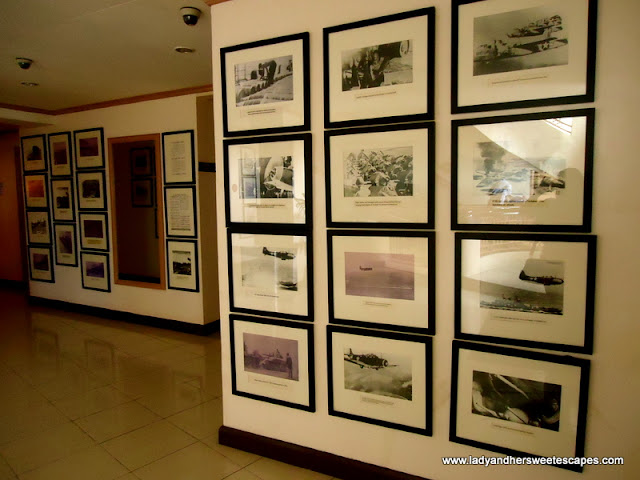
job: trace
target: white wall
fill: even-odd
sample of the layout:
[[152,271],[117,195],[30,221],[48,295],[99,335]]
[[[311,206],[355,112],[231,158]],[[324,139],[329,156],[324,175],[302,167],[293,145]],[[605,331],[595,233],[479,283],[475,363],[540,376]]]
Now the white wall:
[[[111,293],[82,289],[81,267],[55,266],[55,283],[30,282],[30,291],[33,296],[122,311],[197,324],[203,324],[202,293],[187,292],[175,290],[158,290],[120,285],[113,283],[113,252],[109,254],[111,267]],[[191,129],[197,134],[196,95],[188,95],[68,114],[53,117],[54,125],[47,127],[23,129],[19,132],[21,136],[100,127],[104,128],[107,185],[109,185],[108,138],[115,137],[148,134]],[[109,213],[109,233],[113,233],[111,217]],[[113,245],[113,236],[110,240],[111,249]],[[196,151],[196,166],[198,160]]]
[[[219,51],[220,47],[306,31],[310,31],[311,81],[311,114],[313,138],[315,335],[317,412],[307,413],[231,395],[229,351],[228,303],[221,301],[224,408],[224,425],[433,479],[473,478],[494,480],[512,478],[515,473],[521,480],[545,478],[564,479],[577,478],[575,473],[552,467],[444,467],[440,458],[444,456],[495,455],[490,452],[448,442],[454,282],[454,234],[450,229],[450,58],[451,0],[235,0],[212,7],[214,105],[216,156],[222,159],[222,111]],[[427,6],[436,6],[436,218],[437,246],[436,250],[437,334],[434,338],[433,437],[424,437],[328,416],[326,363],[327,275],[323,134],[322,28]],[[592,367],[585,448],[587,456],[625,456],[626,467],[586,467],[581,478],[640,478],[639,454],[640,418],[637,412],[640,395],[640,349],[637,345],[640,337],[640,258],[638,254],[640,191],[638,187],[640,140],[637,117],[640,104],[640,57],[637,50],[640,45],[640,2],[624,0],[600,0],[597,59],[593,233],[598,235],[595,329],[595,350],[591,357]],[[218,224],[220,272],[226,271],[226,237],[224,233],[223,174],[218,175]],[[228,297],[228,277],[220,277],[221,300]],[[511,111],[507,113],[564,109],[559,107]],[[593,105],[575,105],[568,109]]]

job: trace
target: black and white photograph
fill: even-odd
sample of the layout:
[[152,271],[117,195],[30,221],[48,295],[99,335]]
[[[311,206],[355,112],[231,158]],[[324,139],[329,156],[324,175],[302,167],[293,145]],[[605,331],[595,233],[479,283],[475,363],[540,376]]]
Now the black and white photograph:
[[298,249],[283,247],[271,247],[272,250],[265,246],[253,246],[251,247],[240,247],[240,253],[244,260],[241,266],[241,285],[246,288],[260,289],[260,288],[272,286],[279,290],[298,291],[298,281],[296,255]]
[[84,289],[111,292],[109,258],[108,254],[104,253],[83,252],[80,252],[82,273],[82,285]]
[[278,157],[271,157],[252,159],[246,160],[253,160],[256,167],[260,172],[252,177],[242,176],[239,180],[251,179],[255,181],[253,185],[246,188],[244,182],[239,198],[246,199],[283,198],[293,198],[294,184],[293,186],[294,174],[291,156],[282,156]]
[[109,237],[107,213],[79,213],[81,248],[88,250],[109,250]]
[[415,300],[415,259],[413,254],[397,254],[362,252],[352,252],[346,251],[344,255],[345,275],[345,295],[350,296],[375,297],[379,298],[411,300]]
[[432,370],[431,337],[328,325],[327,329],[328,339],[329,391],[329,414],[350,419],[425,435],[431,435],[431,380]]
[[72,166],[72,149],[71,136],[70,132],[59,132],[59,133],[48,134],[48,145],[49,157],[51,168],[51,174],[53,177],[60,176],[71,176],[73,171]]
[[[450,441],[496,452],[504,455],[534,457],[584,457],[584,441],[590,364],[589,360],[563,355],[556,355],[529,350],[520,350],[488,344],[453,340],[451,395]],[[579,471],[583,468],[578,465],[556,464],[562,468]]]
[[232,394],[311,412],[315,411],[315,399],[313,341],[313,324],[230,314],[230,321],[232,388]]
[[168,288],[172,289],[188,291],[199,291],[198,251],[196,240],[167,240],[167,248]]
[[56,261],[56,265],[61,265],[77,267],[78,263],[76,243],[76,228],[75,224],[54,224],[55,245]]
[[392,148],[383,148],[376,150],[362,148],[358,151],[344,152],[344,197],[380,197],[413,196],[413,149],[411,145]]
[[105,164],[104,159],[104,135],[103,128],[93,128],[74,131],[74,137],[76,164],[76,169],[99,168],[104,168]]
[[433,119],[434,57],[434,8],[426,8],[324,28],[325,128],[341,127],[416,120]]
[[25,202],[26,208],[49,208],[48,198],[49,193],[48,190],[47,174],[24,174]]
[[79,210],[105,210],[107,205],[106,200],[105,179],[105,175],[104,171],[77,172],[77,190]]
[[33,135],[29,136],[21,137],[22,164],[24,172],[47,171],[47,163],[45,137],[44,135]]
[[39,281],[51,283],[55,282],[53,259],[52,258],[52,252],[50,247],[36,247],[28,246],[29,254],[30,281]]
[[27,221],[27,228],[28,244],[51,244],[51,230],[49,214],[47,211],[26,211]]
[[235,86],[236,107],[265,104],[293,100],[293,55],[264,59],[234,65]]
[[52,194],[53,216],[54,221],[75,221],[75,208],[73,186],[72,179],[52,179],[51,184]]

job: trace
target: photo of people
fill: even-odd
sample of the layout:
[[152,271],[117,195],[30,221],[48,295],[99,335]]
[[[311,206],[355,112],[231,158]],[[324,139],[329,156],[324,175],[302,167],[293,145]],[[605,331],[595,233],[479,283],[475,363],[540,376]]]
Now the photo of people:
[[293,57],[291,55],[234,65],[236,106],[246,106],[293,100]]
[[296,340],[249,333],[243,333],[244,359],[244,370],[247,372],[256,373],[295,381],[299,381],[298,346],[298,341]]
[[[276,157],[269,157],[254,159],[241,159],[242,164],[240,169],[241,175],[240,179],[241,183],[240,198],[248,199],[281,198],[293,198],[294,178],[294,173],[291,156],[280,156]],[[254,173],[246,175],[247,171],[253,171]]]
[[27,161],[38,161],[43,159],[42,154],[42,150],[39,146],[35,145],[33,145],[27,154]]
[[345,252],[345,295],[374,297],[391,299],[414,300],[415,296],[414,263],[414,255],[408,254],[374,253],[364,252]]
[[411,39],[387,44],[376,45],[342,51],[342,91],[355,90],[400,84],[413,83],[413,47]]
[[352,151],[344,152],[344,197],[374,197],[397,196],[413,196],[413,146],[380,148],[363,148],[358,151]]
[[344,348],[344,389],[412,401],[412,368],[411,357],[385,352],[372,352],[359,349],[356,345]]

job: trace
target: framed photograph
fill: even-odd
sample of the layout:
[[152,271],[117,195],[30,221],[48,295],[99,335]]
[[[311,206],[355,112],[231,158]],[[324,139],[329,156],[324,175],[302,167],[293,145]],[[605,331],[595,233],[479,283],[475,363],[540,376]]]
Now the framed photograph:
[[75,221],[75,206],[74,199],[73,182],[72,178],[67,178],[63,179],[51,179],[53,214],[54,221],[59,222],[70,222]]
[[272,315],[297,320],[312,321],[313,310],[312,267],[312,238],[305,235],[293,235],[285,231],[260,234],[247,230],[236,229],[227,233],[228,249],[228,263],[230,283],[230,309],[237,312]]
[[154,180],[150,179],[135,179],[131,181],[132,207],[154,207]]
[[30,136],[21,137],[21,143],[22,159],[24,172],[45,171],[47,170],[47,156],[45,139],[45,135],[34,135]]
[[56,265],[60,265],[76,267],[78,266],[78,260],[76,238],[76,228],[75,224],[66,224],[56,223],[54,226]]
[[431,335],[435,334],[435,233],[407,231],[400,232],[384,231],[341,230],[327,232],[329,281],[329,322],[371,328],[378,328]]
[[94,250],[109,251],[109,236],[107,212],[101,213],[79,213],[81,249],[86,250]]
[[265,138],[224,140],[224,158],[226,205],[226,226],[247,223],[268,226],[300,225],[311,229],[312,222],[311,139],[311,134],[298,134]]
[[345,24],[323,29],[325,108],[325,128],[427,120],[434,119],[434,83],[435,7],[421,9]]
[[220,49],[222,77],[223,119],[224,137],[230,137],[310,130],[309,93],[309,32],[258,41]]
[[434,228],[435,127],[431,122],[390,126],[325,131],[325,167],[327,191],[327,226],[332,227],[362,227],[372,223],[378,228],[428,229]]
[[167,245],[166,249],[167,253],[168,283],[168,288],[170,289],[199,292],[199,279],[198,256],[197,241],[193,240],[167,240]]
[[74,131],[74,137],[76,161],[76,169],[101,168],[105,168],[104,153],[104,135],[103,128],[94,128]]
[[79,210],[106,210],[105,172],[101,170],[93,171],[77,172],[77,185]]
[[38,281],[51,283],[55,283],[55,279],[51,247],[41,246],[37,247],[33,246],[28,246],[29,256],[30,280],[33,281]]
[[46,174],[24,174],[25,196],[25,204],[27,208],[48,208],[48,183]]
[[163,157],[164,179],[165,184],[191,183],[195,183],[195,165],[194,130],[183,130],[185,131],[168,132],[162,133],[163,147]]
[[313,324],[309,324],[280,320],[230,314],[231,363],[232,375],[232,394],[310,412],[315,412],[314,350]]
[[596,39],[596,20],[597,0],[566,0],[561,2],[544,0],[454,0],[452,16],[452,113],[460,113],[551,105],[594,102]]
[[[569,457],[583,457],[586,420],[590,361],[583,359],[454,340],[453,344],[451,398],[450,441],[514,456]],[[557,466],[577,471],[583,471],[579,465],[562,464]]]
[[374,330],[367,330],[331,325],[327,325],[328,382],[329,414],[340,417],[427,436],[432,434],[432,337]]
[[147,147],[143,148],[134,148],[130,150],[130,155],[131,177],[143,177],[152,176],[154,173],[154,167],[155,163],[152,149]]
[[48,134],[48,147],[51,169],[51,173],[52,177],[59,176],[71,176],[73,172],[72,165],[72,149],[71,136],[70,132],[61,132],[57,133]]
[[83,288],[85,289],[109,292],[111,291],[109,257],[108,253],[98,253],[81,251],[82,283]]
[[596,237],[583,235],[511,234],[487,233],[458,233],[456,235],[455,335],[462,339],[592,354],[595,285]]
[[593,142],[594,138],[594,109],[578,110],[460,120],[452,122],[452,230],[498,230],[587,232],[591,231]]
[[173,186],[169,187],[165,187],[165,210],[167,230],[167,236],[188,237],[196,238],[197,234],[197,223],[195,186]]
[[45,210],[41,211],[26,211],[27,221],[27,228],[28,244],[51,244],[51,226],[49,212]]

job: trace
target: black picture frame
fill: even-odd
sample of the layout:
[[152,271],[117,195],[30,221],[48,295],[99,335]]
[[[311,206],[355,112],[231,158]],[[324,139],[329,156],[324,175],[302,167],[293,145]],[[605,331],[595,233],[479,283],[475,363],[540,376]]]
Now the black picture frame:
[[[325,131],[325,174],[327,227],[332,228],[340,228],[433,229],[435,224],[435,124],[431,122],[422,122],[398,125],[376,126]],[[344,193],[345,189],[344,172],[338,172],[332,155],[332,139],[345,139],[349,136],[372,136],[397,133],[408,135],[417,130],[424,130],[426,143],[424,150],[425,164],[419,167],[425,174],[420,176],[422,183],[416,189],[415,156],[411,160],[411,171],[412,183],[402,181],[413,192],[422,191],[423,195],[404,206],[402,201],[410,196],[403,197],[396,192],[398,184],[390,192],[374,196],[363,197],[362,207],[358,207],[357,193],[353,198],[353,205],[348,204],[343,206],[348,206],[355,210],[351,221],[334,220],[334,216],[338,216],[338,204],[339,194],[335,189],[338,185]],[[356,210],[385,208],[385,222],[378,211],[368,215],[366,220],[362,220],[364,213]],[[344,158],[338,158],[339,166],[344,171]],[[408,217],[410,211],[417,211],[420,216]],[[412,156],[415,147],[423,146],[416,143],[412,146]],[[395,206],[386,206],[391,200],[395,201]],[[388,150],[398,150],[395,145]],[[376,150],[380,150],[380,145],[375,144]],[[372,183],[361,176],[365,180],[365,184]],[[391,175],[387,175],[388,182]],[[373,199],[379,199],[378,203]]]
[[[76,223],[54,223],[53,234],[55,241],[55,251],[56,265],[63,266],[78,267],[78,254],[76,230]],[[72,261],[65,262],[61,257],[63,255],[60,251],[60,239],[57,230],[59,227],[69,229],[71,232],[69,239],[71,243],[72,257]],[[65,255],[69,255],[67,252]]]
[[[148,208],[154,206],[155,192],[154,186],[155,182],[154,179],[148,178],[135,178],[131,180],[131,197],[132,207],[137,208]],[[141,192],[138,189],[139,186],[144,186],[147,193],[144,197],[138,196]]]
[[[395,332],[361,329],[335,325],[327,325],[327,351],[328,407],[329,415],[425,436],[432,436],[432,416],[433,366],[432,337]],[[398,377],[390,381],[385,378],[385,385],[374,393],[365,388],[367,380],[372,381],[371,377],[392,375],[404,369],[404,383]],[[412,419],[414,424],[408,421],[402,422],[402,416],[421,416],[424,415],[424,424],[418,426],[416,419]],[[334,345],[342,348],[344,370],[341,372],[338,366],[340,351],[334,351]],[[355,343],[359,337],[362,351],[354,351],[351,343],[346,339],[350,338]],[[412,388],[408,391],[402,385],[408,381],[406,364],[409,360],[409,376]],[[381,418],[384,413],[387,418],[396,417],[396,422]],[[365,380],[362,373],[366,367],[369,371]],[[385,368],[394,368],[397,372],[389,373]],[[392,354],[391,359],[383,358],[385,354]],[[345,352],[347,342],[350,346],[349,353]],[[424,358],[419,354],[424,347]],[[384,387],[388,393],[380,393]],[[394,360],[399,363],[390,364]],[[338,337],[342,335],[342,342]]]
[[[434,119],[435,75],[435,6],[328,27],[323,29],[324,121],[325,128],[352,127],[356,126],[429,120]],[[419,17],[425,17],[426,32],[417,32],[407,33],[411,38],[403,42],[375,45],[375,47],[389,47],[397,43],[398,57],[404,57],[402,44],[406,44],[406,52],[411,52],[413,64],[413,47],[417,46],[426,50],[415,54],[416,61],[426,58],[425,65],[419,64],[414,73],[413,65],[411,82],[397,82],[391,84],[412,84],[417,73],[425,77],[409,89],[402,87],[401,91],[402,99],[414,105],[420,101],[420,109],[396,107],[404,103],[396,98],[399,93],[397,89],[380,93],[370,100],[367,108],[370,112],[365,111],[354,116],[355,107],[352,96],[347,97],[334,95],[333,92],[350,91],[345,86],[345,73],[342,56],[340,57],[341,81],[342,85],[335,85],[337,74],[333,66],[338,64],[338,60],[331,61],[335,53],[331,48],[332,36],[337,40],[341,33],[349,30],[366,29],[370,31],[369,36],[374,35],[377,27],[395,22],[410,21]],[[363,71],[363,79],[370,68],[369,62],[363,67],[353,65],[352,70],[357,70],[358,84],[362,84],[360,77]],[[339,119],[332,119],[332,105],[335,101],[334,115],[338,104],[344,104],[344,112]],[[349,50],[361,50],[370,46],[349,44],[344,46]],[[388,90],[389,85],[374,85],[373,78],[366,88],[381,87]],[[403,29],[407,31],[408,25],[397,24],[396,28],[401,36]],[[417,99],[419,95],[424,95],[424,108],[422,108],[422,99]],[[418,34],[424,42],[414,39]],[[380,60],[381,68],[385,65],[384,60]],[[396,111],[389,110],[395,107]]]
[[[199,292],[200,290],[199,278],[198,245],[197,240],[187,240],[166,238],[167,287],[168,289],[195,292]],[[171,257],[170,243],[188,244],[193,246],[191,248],[193,260],[189,267],[194,280],[194,287],[177,285],[173,275],[178,275],[171,262],[172,255]]]
[[129,153],[130,155],[130,161],[131,177],[149,177],[154,175],[155,171],[155,167],[154,150],[149,147],[142,147],[140,148],[132,148]]
[[[314,344],[314,333],[313,324],[269,318],[263,318],[232,314],[228,317],[230,321],[230,347],[232,394],[256,400],[310,412],[316,412],[315,385]],[[241,322],[257,327],[256,336],[275,330],[280,330],[282,336],[290,329],[289,336],[295,336],[296,331],[298,337],[297,342],[306,344],[306,355],[299,355],[297,365],[300,365],[300,356],[304,359],[307,368],[298,368],[298,380],[305,384],[298,390],[298,400],[307,399],[306,405],[303,401],[290,401],[268,395],[269,383],[278,381],[277,378],[287,379],[278,387],[288,390],[293,390],[288,378],[273,373],[261,374],[271,377],[271,382],[262,382],[267,387],[255,387],[255,392],[250,392],[243,383],[239,371],[238,365],[246,366],[245,357],[255,357],[257,352],[260,356],[262,354],[256,350],[250,355],[243,355],[242,362],[239,362],[237,345],[238,327]],[[276,355],[269,357],[269,353],[276,352],[263,352],[272,364],[277,360]],[[274,337],[282,341],[293,340],[282,337]],[[292,368],[290,374],[295,375]],[[260,370],[267,370],[265,366]],[[278,343],[273,342],[276,348]]]
[[49,188],[48,173],[29,173],[23,175],[24,187],[24,197],[25,207],[28,209],[36,209],[49,208],[49,201],[50,195]]
[[[108,252],[110,249],[110,233],[107,212],[80,212],[78,221],[80,234],[80,248],[84,251],[99,251]],[[94,238],[98,238],[101,242],[95,241],[96,245],[92,245],[88,239],[87,235],[85,220],[91,220],[86,217],[99,217],[99,221],[102,225],[102,237],[96,237],[92,235]]]
[[[29,270],[30,280],[49,283],[55,283],[55,270],[51,246],[45,245],[31,245],[26,248],[28,248]],[[35,267],[44,267],[45,265],[47,269]],[[38,258],[34,257],[39,254]]]
[[[310,133],[295,134],[224,140],[224,168],[225,172],[224,181],[226,227],[232,227],[251,224],[251,226],[261,228],[286,228],[311,230],[313,222],[312,208],[313,204],[312,187],[312,137]],[[301,194],[303,198],[292,198],[254,199],[253,205],[258,211],[265,201],[279,204],[277,205],[265,205],[267,211],[287,209],[289,213],[278,218],[271,222],[259,221],[240,222],[233,219],[236,208],[241,208],[243,203],[240,192],[244,187],[240,185],[234,185],[230,177],[232,171],[236,172],[236,168],[232,168],[230,150],[239,145],[267,145],[279,142],[303,142],[302,160],[298,157],[294,158],[292,186],[295,187],[295,168],[299,168],[301,163],[304,170],[304,190]],[[264,180],[263,169],[258,170],[254,164],[251,176],[244,175],[243,167],[239,166],[241,179],[255,179],[256,194],[258,194],[262,180]],[[304,208],[304,221],[300,222],[296,221],[296,213],[301,203]],[[289,203],[289,208],[277,206],[283,203]],[[291,223],[284,221],[288,218],[292,219]],[[288,150],[287,153],[295,153]],[[235,192],[232,186],[236,186]]]
[[[584,450],[589,384],[590,361],[586,359],[457,340],[452,341],[452,369],[450,422],[449,441],[517,457],[566,457],[584,457]],[[512,395],[491,410],[497,417],[487,411],[481,413],[479,409],[487,410],[487,406],[481,401],[484,389],[482,379],[483,375],[492,376],[507,390],[513,391],[514,384],[508,377],[517,379],[524,388],[540,395],[540,389],[544,393],[538,405],[533,405],[533,395],[527,396],[525,401],[517,402]],[[486,437],[498,428],[502,431],[501,445],[490,443]],[[562,463],[562,459],[553,465],[581,473],[583,467],[579,464]],[[469,374],[474,361],[481,362],[477,368],[489,369],[489,362],[493,361],[494,372],[471,370],[477,375]],[[521,450],[523,435],[531,445],[536,441],[537,452]],[[551,414],[539,420],[535,415],[545,406]],[[555,451],[553,447],[558,443],[563,445],[565,451]],[[471,397],[461,402],[460,396],[466,393]],[[531,372],[536,367],[538,379],[526,378],[536,376]],[[513,374],[522,370],[522,377]],[[555,397],[555,411],[551,409]],[[563,406],[568,413],[563,417]],[[499,414],[504,406],[504,415]]]
[[25,136],[20,138],[21,144],[21,151],[22,167],[24,172],[48,172],[48,165],[47,161],[48,157],[47,152],[47,147],[44,134]]
[[[491,4],[494,0],[454,0],[452,7],[452,42],[451,111],[455,114],[529,107],[594,102],[595,85],[597,0],[575,0],[570,6],[568,2],[558,2],[553,8],[541,1],[534,4],[523,0],[510,5],[514,10],[490,12]],[[547,52],[556,49],[542,46],[551,44],[545,38],[534,44],[514,44],[507,49],[512,38],[520,38],[516,31],[530,28],[526,25],[513,24],[514,33],[501,32],[504,39],[494,39],[493,47],[489,49],[490,43],[478,45],[487,47],[485,56],[498,55],[496,43],[506,46],[504,55],[509,55],[513,47],[518,52],[522,50],[545,55],[544,59],[539,60],[540,67],[528,66],[535,62],[531,59],[516,69],[516,62],[504,63],[507,57],[499,58],[500,64],[494,66],[496,78],[486,78],[473,82],[474,77],[492,73],[490,61],[479,62],[475,65],[461,67],[459,50],[464,50],[467,58],[478,53],[473,48],[480,39],[461,41],[461,35],[473,36],[475,19],[482,17],[486,23],[482,28],[489,28],[490,17],[517,12],[517,8],[528,9],[531,16],[529,24],[559,17],[561,24],[563,15],[558,15],[559,5],[563,6],[562,12],[574,13],[587,18],[578,36],[578,22],[571,23],[572,35],[576,35],[577,42],[583,39],[579,54],[572,57],[556,54],[552,61]],[[477,10],[477,17],[461,22],[461,9],[480,2],[485,5],[469,7]],[[515,83],[521,86],[519,89],[496,90],[492,93],[487,86],[502,88]],[[504,68],[510,68],[514,71],[534,72],[521,77],[511,74]],[[567,45],[567,38],[553,37],[554,43]],[[566,78],[557,77],[555,87],[558,92],[549,94],[554,88],[554,78],[558,75],[571,75]],[[551,27],[548,22],[538,27],[543,30],[548,30],[551,36]],[[577,84],[583,89],[574,93],[570,88]],[[531,29],[521,37],[532,39]],[[579,2],[585,3],[583,12],[574,12],[581,7]],[[522,87],[531,93],[522,97]],[[550,65],[542,72],[537,68]],[[481,74],[478,65],[485,65]],[[463,86],[465,82],[470,85],[465,91]],[[470,94],[472,86],[478,91]],[[584,63],[576,58],[584,56]],[[567,73],[567,68],[573,68],[573,72]],[[535,7],[541,12],[534,14]],[[474,10],[470,10],[468,14],[472,15]]]
[[[166,236],[169,237],[192,238],[197,238],[198,232],[198,222],[197,207],[196,188],[194,185],[173,185],[164,187],[164,206],[165,216]],[[169,212],[168,191],[184,190],[190,192],[191,199],[190,206],[192,210],[190,213],[193,218],[193,228],[188,229],[184,234],[180,231],[171,229]]]
[[[59,132],[48,134],[47,139],[47,144],[49,155],[49,160],[51,168],[51,177],[65,177],[72,176],[74,171],[73,164],[73,145],[71,139],[71,132],[67,131],[65,132]],[[60,137],[65,145],[64,156],[56,149],[55,144],[58,137]],[[63,156],[67,163],[57,163],[61,159],[56,156]],[[61,167],[57,166],[59,165],[64,165]]]
[[[417,231],[361,230],[327,230],[329,323],[356,327],[382,329],[407,333],[434,335],[436,331],[435,306],[436,301],[435,272],[436,265],[435,244],[435,232]],[[413,275],[407,275],[408,270],[397,267],[385,278],[394,285],[367,285],[366,275],[373,274],[380,263],[385,269],[391,264],[407,267],[407,261],[412,261],[411,268]],[[396,241],[392,253],[389,244],[376,245],[376,239],[392,239]],[[363,267],[359,262],[368,260],[362,254],[374,255],[373,259]],[[341,249],[336,248],[335,241],[343,238]],[[402,283],[407,285],[403,292],[396,286]],[[418,270],[427,272],[420,276],[415,275]],[[365,291],[373,289],[372,295],[364,295]],[[357,273],[348,272],[348,265]],[[357,278],[365,281],[358,286]],[[372,244],[367,248],[366,239]],[[426,246],[426,253],[419,249]],[[347,263],[347,253],[351,254]],[[349,282],[347,277],[351,277],[353,281]],[[348,247],[354,251],[347,252]],[[397,253],[403,247],[402,253]],[[416,253],[421,255],[416,259]]]
[[[54,222],[75,222],[76,218],[74,184],[73,177],[57,177],[51,179],[51,198],[53,217]],[[63,182],[68,182],[69,190],[69,205],[67,208],[59,207],[56,195],[56,184]],[[61,215],[61,211],[65,210],[69,210],[70,215]]]
[[[162,152],[164,180],[165,185],[191,184],[195,183],[195,149],[194,130],[185,130],[166,132],[162,132]],[[179,173],[172,172],[168,168],[168,164],[169,154],[167,144],[171,137],[180,137],[185,135],[189,138],[185,141],[185,153],[189,158],[187,159],[190,164],[190,171],[179,169]]]
[[[27,245],[51,245],[53,241],[53,233],[50,210],[46,209],[27,209],[25,215],[25,221],[27,240]],[[38,231],[44,227],[44,231],[33,232],[31,223],[32,219],[35,216],[39,217],[33,219],[37,224]],[[37,237],[42,235],[42,238]]]
[[[93,251],[80,251],[80,262],[82,278],[82,289],[106,292],[111,292],[111,285],[109,257],[109,253],[101,253]],[[92,256],[95,259],[99,257],[103,257],[102,263],[103,267],[102,271],[104,280],[101,282],[91,282],[92,275],[89,275],[85,268],[85,260]]]
[[[564,232],[587,233],[591,231],[595,115],[595,108],[557,111],[456,120],[452,121],[451,147],[452,151],[451,230],[517,231],[536,232]],[[481,186],[492,177],[488,170],[484,177],[474,163],[484,159],[486,170],[490,157],[499,156],[495,164],[506,165],[500,155],[509,155],[513,169],[510,173],[504,170],[494,182],[496,194],[491,194],[488,187],[483,187],[486,205],[475,204],[471,201],[461,202],[460,195],[470,197],[481,193]],[[549,156],[542,160],[549,161],[559,161],[558,150],[569,157],[563,159],[565,167],[556,173],[547,172],[542,167],[541,152],[546,143]],[[497,142],[507,143],[518,139],[522,154],[515,153],[495,142],[477,128],[471,131],[467,128],[476,126],[494,129]],[[511,192],[515,184],[528,182],[528,195],[508,194],[503,204],[501,192]],[[512,174],[516,177],[526,171],[529,177],[522,180],[507,180],[507,176]],[[572,138],[566,135],[573,130],[582,135],[572,146]],[[486,138],[487,148],[466,138]],[[548,185],[537,201],[538,190],[542,191],[546,179]],[[470,218],[469,222],[460,220],[462,212]],[[558,137],[563,137],[568,140],[559,147]],[[542,203],[540,198],[550,194],[554,196]],[[573,120],[573,125],[563,124],[565,118]],[[461,141],[467,156],[461,158]],[[486,220],[473,222],[473,216]],[[465,172],[467,180],[461,181],[461,177]],[[504,133],[495,130],[503,126]],[[471,151],[474,145],[480,153]],[[523,197],[512,202],[511,197]],[[505,184],[508,188],[498,185],[499,181]],[[533,184],[539,185],[532,192]],[[465,138],[460,132],[467,131]],[[544,136],[539,127],[544,127]],[[527,158],[527,149],[532,158]],[[475,186],[476,177],[480,180]],[[560,217],[555,221],[553,215]],[[517,210],[519,215],[512,215]]]
[[[73,131],[75,162],[76,170],[80,170],[101,168],[105,168],[104,137],[104,129],[101,127],[77,130]],[[90,142],[84,142],[87,144],[81,146],[82,140],[93,140]]]
[[[220,49],[222,95],[223,103],[223,125],[224,137],[230,137],[282,133],[287,133],[310,130],[309,43],[309,32],[295,34],[262,40],[226,47]],[[236,78],[227,73],[227,68],[235,68],[235,65],[229,63],[234,55],[243,51],[260,48],[266,49],[264,54],[257,52],[251,59],[254,63],[276,55],[267,54],[270,46],[290,42],[301,42],[300,51],[289,50],[297,58],[301,57],[301,67],[299,71],[302,75],[302,99],[295,99],[295,83],[292,87],[293,100],[296,104],[293,113],[297,120],[289,125],[269,125],[269,118],[257,125],[244,127],[236,121],[230,113],[232,106],[230,101],[231,87],[229,78]],[[262,109],[256,109],[254,113],[268,115],[273,113],[281,118],[282,114],[277,107],[278,102],[270,102],[269,112],[259,111]],[[296,63],[294,61],[292,73],[295,78]],[[273,81],[273,74],[270,79]]]
[[[107,197],[108,196],[104,170],[84,170],[76,172],[76,183],[78,202],[78,211],[103,211],[107,210],[108,201]],[[92,183],[90,189],[82,183],[88,180],[93,180],[98,182],[97,187],[101,195],[94,198],[92,191],[96,189],[96,184]]]

